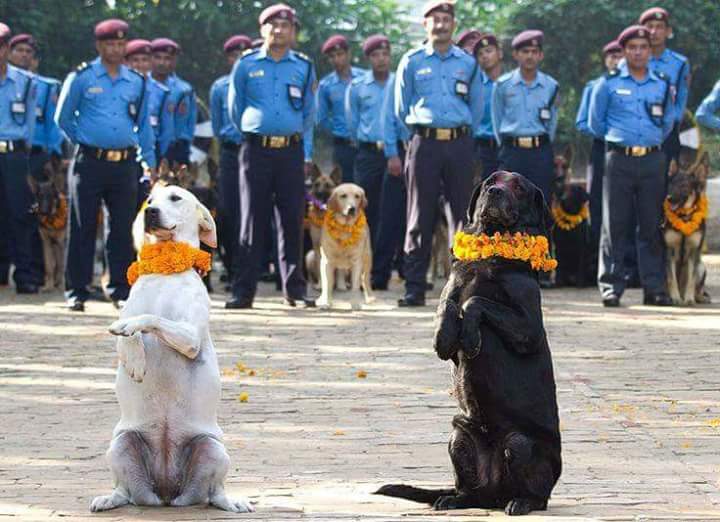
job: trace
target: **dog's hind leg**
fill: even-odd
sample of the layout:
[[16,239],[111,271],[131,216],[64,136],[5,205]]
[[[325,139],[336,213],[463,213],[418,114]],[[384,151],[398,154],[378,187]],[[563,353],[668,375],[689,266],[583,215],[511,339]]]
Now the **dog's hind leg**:
[[697,304],[709,304],[712,302],[710,296],[705,289],[705,285],[707,274],[707,270],[701,259],[699,259],[696,269],[696,285],[694,290],[695,300]]
[[507,515],[524,515],[536,510],[545,510],[553,487],[559,474],[559,460],[557,473],[554,471],[550,461],[539,447],[537,442],[521,433],[514,432],[506,436],[503,446],[504,463],[507,475],[506,479],[512,485],[513,497],[504,508]]
[[255,511],[253,507],[247,499],[238,499],[234,500],[227,497],[224,490],[224,480],[230,465],[230,459],[222,443],[216,439],[206,435],[199,435],[188,442],[183,452],[184,461],[182,467],[186,472],[180,495],[171,501],[171,505],[178,507],[204,503],[208,503],[222,510],[240,513]]
[[335,271],[328,261],[327,257],[325,255],[321,255],[320,262],[321,294],[317,301],[317,306],[321,308],[331,308],[333,303],[333,299],[332,295],[335,282]]
[[666,272],[668,292],[670,297],[674,304],[678,304],[681,302],[681,298],[678,283],[678,276],[677,272],[678,256],[677,249],[671,246],[666,253]]
[[153,482],[148,473],[147,463],[152,457],[150,449],[140,433],[133,431],[127,431],[116,436],[112,441],[107,454],[114,480],[114,491],[109,495],[96,497],[91,503],[90,510],[94,512],[109,510],[131,503],[136,505],[155,506],[162,505],[162,501],[153,490]]

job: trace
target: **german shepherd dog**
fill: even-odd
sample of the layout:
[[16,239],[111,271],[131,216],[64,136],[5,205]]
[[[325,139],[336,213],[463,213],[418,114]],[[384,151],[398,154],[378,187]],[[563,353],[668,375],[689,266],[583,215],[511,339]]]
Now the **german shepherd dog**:
[[[335,187],[341,182],[342,172],[339,166],[335,166],[329,175],[323,174],[319,167],[313,163],[311,174],[307,181],[309,185],[306,192],[307,207],[305,217],[306,229],[310,238],[312,246],[305,254],[305,260],[306,270],[310,281],[316,289],[320,289],[320,242],[322,230],[322,225],[328,201]],[[341,277],[340,283],[344,289],[345,277]]]
[[705,291],[706,268],[701,259],[701,255],[705,240],[705,222],[704,218],[696,229],[687,235],[674,227],[667,215],[668,208],[678,219],[688,224],[704,199],[707,177],[709,169],[709,158],[706,151],[698,162],[693,162],[690,154],[680,154],[679,162],[674,160],[670,164],[668,194],[665,204],[666,210],[666,220],[662,230],[666,247],[667,281],[668,292],[674,304],[687,305],[711,303],[710,297]]
[[[455,488],[443,490],[428,490],[400,484],[383,486],[377,493],[432,504],[436,510],[471,508],[502,509],[509,515],[523,515],[535,510],[545,510],[552,490],[561,473],[561,442],[552,360],[543,324],[538,274],[525,262],[490,256],[484,260],[468,262],[454,258],[451,275],[441,295],[437,311],[434,345],[439,359],[453,361],[454,394],[461,412],[453,418],[449,451],[455,474]],[[470,234],[521,233],[546,236],[551,219],[542,192],[520,174],[501,171],[493,174],[474,191],[468,210],[465,232]]]
[[28,176],[28,182],[37,202],[36,210],[39,223],[39,232],[42,244],[45,272],[43,291],[49,291],[55,289],[64,290],[65,257],[66,245],[66,228],[68,216],[68,208],[66,192],[66,172],[62,164],[62,160],[53,154],[43,167],[42,178],[39,179],[32,175]]

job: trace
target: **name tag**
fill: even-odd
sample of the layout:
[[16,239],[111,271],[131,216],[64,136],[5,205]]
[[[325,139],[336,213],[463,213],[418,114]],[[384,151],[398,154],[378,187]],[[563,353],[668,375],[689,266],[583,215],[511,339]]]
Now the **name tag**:
[[664,109],[662,105],[660,104],[651,104],[650,106],[650,110],[651,116],[656,117],[663,117],[664,115]]
[[26,104],[23,102],[16,102],[18,101],[11,103],[11,112],[17,114],[24,114],[26,111]]
[[87,92],[91,94],[96,94],[101,93],[103,92],[103,88],[100,86],[95,86],[88,88]]
[[156,127],[158,124],[158,116],[154,115],[150,115],[149,120],[150,124],[152,127]]
[[428,67],[420,69],[417,72],[418,75],[424,75],[431,74],[432,72],[432,68]]
[[552,115],[551,110],[547,108],[543,108],[541,109],[540,110],[540,119],[543,121],[548,121],[551,119]]
[[259,69],[259,70],[252,71],[249,73],[249,77],[252,78],[263,77],[264,75],[264,71],[263,69]]
[[627,96],[632,94],[632,91],[629,89],[619,88],[615,90],[616,94],[623,95]]
[[302,93],[301,89],[297,86],[293,85],[288,86],[288,91],[291,98],[297,99],[302,98]]
[[463,81],[459,80],[457,80],[455,84],[455,90],[456,94],[463,96],[465,96],[468,94],[469,90],[468,84]]

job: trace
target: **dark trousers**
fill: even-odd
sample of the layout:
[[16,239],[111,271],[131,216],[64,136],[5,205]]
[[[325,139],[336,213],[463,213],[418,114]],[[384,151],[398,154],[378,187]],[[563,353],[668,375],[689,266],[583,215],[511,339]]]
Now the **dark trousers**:
[[268,223],[273,212],[277,237],[279,266],[282,282],[282,289],[285,296],[294,299],[304,297],[306,290],[306,283],[303,276],[302,259],[303,218],[305,209],[303,163],[303,147],[302,142],[280,149],[264,148],[259,144],[246,141],[242,144],[239,158],[240,168],[240,229],[238,254],[233,259],[233,296],[241,299],[254,298],[256,292],[260,266],[266,247]]
[[342,183],[349,183],[353,182],[354,166],[358,150],[356,147],[352,146],[349,140],[337,139],[334,139],[333,152],[333,160],[335,164],[339,165],[342,171]]
[[487,143],[476,141],[474,146],[475,158],[480,170],[480,180],[475,180],[476,182],[485,180],[492,174],[497,171],[499,166],[498,153],[499,148],[496,143],[493,145],[488,145]]
[[22,150],[0,154],[0,237],[0,252],[5,251],[5,255],[0,255],[0,268],[4,271],[0,276],[0,281],[5,282],[8,276],[9,266],[11,262],[15,267],[13,278],[17,285],[39,284],[42,274],[38,274],[34,258],[35,251],[33,242],[38,236],[37,219],[32,210],[34,199],[27,181],[27,177],[30,172],[28,154]]
[[[406,197],[405,180],[403,176],[394,176],[385,171],[383,179],[382,193],[380,203],[380,209],[379,224],[376,236],[371,279],[376,286],[385,286],[390,279],[395,260],[401,258],[403,241],[406,230]],[[404,149],[399,147],[399,157],[404,159]]]
[[239,146],[232,144],[222,144],[219,161],[219,208],[221,228],[220,235],[220,240],[223,251],[223,263],[231,280],[232,276],[233,257],[238,252],[240,211],[239,205],[240,201],[239,186]]
[[505,170],[521,174],[527,178],[541,190],[547,203],[550,204],[551,190],[554,174],[554,164],[553,149],[551,143],[547,143],[537,148],[526,149],[504,144],[500,149],[498,157],[500,170]]
[[598,248],[602,221],[602,209],[603,177],[605,166],[605,156],[606,150],[604,140],[594,139],[592,143],[590,159],[591,163],[590,173],[588,183],[589,203],[591,226],[591,240],[594,248]]
[[603,218],[601,236],[601,253],[598,274],[598,286],[604,298],[613,294],[621,297],[625,288],[625,254],[627,249],[632,247],[631,236],[628,232],[629,225],[634,232],[634,213],[638,227],[638,260],[641,282],[645,292],[653,294],[664,292],[665,286],[663,255],[663,245],[660,226],[663,218],[662,206],[665,195],[665,155],[658,150],[643,157],[629,157],[611,149],[606,155],[606,165],[603,186]]
[[414,297],[424,297],[426,286],[426,277],[431,255],[432,238],[441,189],[448,203],[448,221],[450,238],[461,228],[472,191],[473,161],[473,138],[467,135],[448,141],[441,141],[416,135],[411,138],[406,160],[407,212],[407,228],[405,238],[405,259],[406,295]]
[[77,152],[69,178],[69,211],[70,223],[66,265],[66,294],[68,298],[87,300],[94,273],[94,258],[98,212],[102,202],[105,206],[105,259],[110,278],[106,291],[112,300],[126,300],[130,289],[126,277],[127,268],[134,259],[135,255],[131,233],[132,224],[135,217],[138,187],[137,166],[134,159],[118,162],[108,162]]

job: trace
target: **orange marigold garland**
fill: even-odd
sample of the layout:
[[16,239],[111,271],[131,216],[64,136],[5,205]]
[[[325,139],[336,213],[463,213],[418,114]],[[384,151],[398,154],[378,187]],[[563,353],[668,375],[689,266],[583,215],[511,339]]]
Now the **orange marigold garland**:
[[707,217],[708,209],[708,202],[706,194],[702,194],[698,199],[694,205],[688,208],[681,208],[673,210],[669,199],[666,199],[663,204],[665,216],[672,227],[684,235],[689,236],[697,230]]
[[557,266],[557,261],[549,256],[549,244],[547,238],[541,235],[534,236],[517,232],[513,235],[507,233],[501,234],[497,232],[491,236],[484,234],[475,235],[460,231],[455,234],[453,245],[453,254],[458,260],[469,262],[487,259],[493,257],[500,257],[512,260],[517,260],[528,262],[534,270],[541,270],[547,272],[554,270]]
[[310,227],[308,226],[313,225],[319,228],[323,226],[324,220],[324,215],[325,211],[314,206],[310,206],[308,210],[307,215],[304,222],[305,227]]
[[169,274],[180,273],[193,268],[203,276],[211,270],[211,254],[186,243],[178,242],[164,241],[153,244],[146,244],[142,247],[137,260],[131,264],[127,271],[127,278],[130,285],[134,284],[140,276],[150,274]]
[[40,216],[39,221],[42,226],[49,229],[56,230],[62,229],[66,226],[68,213],[67,202],[67,197],[63,194],[59,194],[58,205],[55,213],[50,216]]
[[342,248],[346,248],[355,245],[360,239],[367,224],[366,216],[362,210],[354,224],[346,225],[338,222],[335,218],[335,212],[328,209],[325,214],[323,225],[332,239],[336,241]]
[[583,206],[578,214],[570,214],[564,211],[561,205],[557,203],[554,203],[551,209],[556,225],[563,230],[568,231],[574,229],[589,217],[589,208],[588,204],[583,205]]

